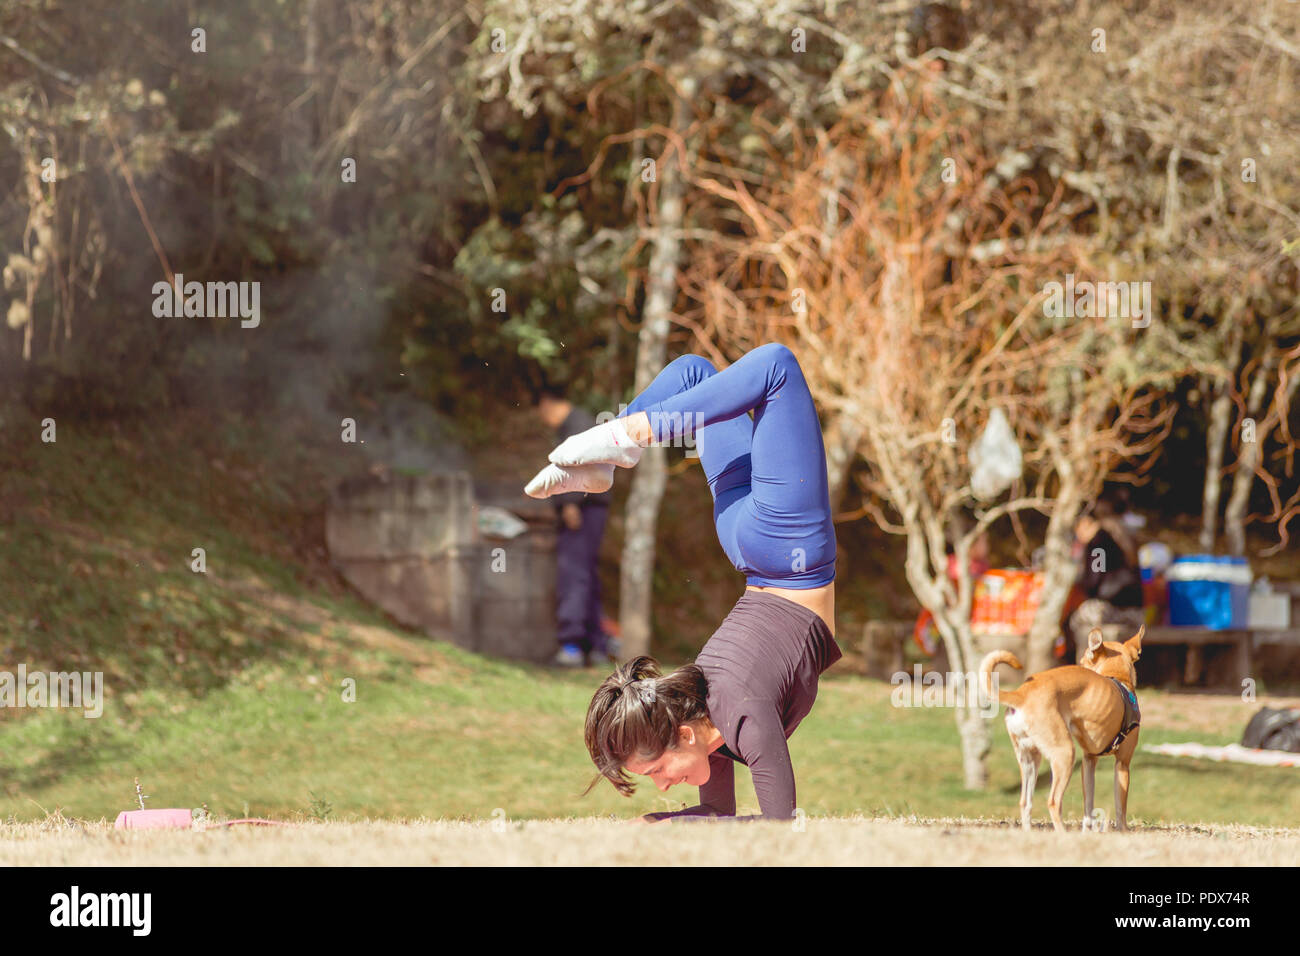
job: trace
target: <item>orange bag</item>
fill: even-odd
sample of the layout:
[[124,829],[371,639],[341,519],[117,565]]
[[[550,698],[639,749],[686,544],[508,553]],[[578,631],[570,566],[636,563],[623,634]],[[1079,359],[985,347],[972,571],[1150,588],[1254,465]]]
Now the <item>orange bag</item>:
[[1028,634],[1038,606],[1045,580],[1044,572],[1012,569],[994,569],[980,577],[975,583],[972,607],[972,634],[993,636]]
[[[975,579],[972,599],[971,628],[973,634],[984,636],[1017,636],[1029,634],[1045,583],[1045,572],[1017,569],[992,569]],[[933,627],[931,614],[923,608],[914,628],[914,640],[926,655],[932,655],[937,648],[938,635]],[[1054,647],[1054,656],[1059,658],[1066,652],[1063,636],[1059,635]]]

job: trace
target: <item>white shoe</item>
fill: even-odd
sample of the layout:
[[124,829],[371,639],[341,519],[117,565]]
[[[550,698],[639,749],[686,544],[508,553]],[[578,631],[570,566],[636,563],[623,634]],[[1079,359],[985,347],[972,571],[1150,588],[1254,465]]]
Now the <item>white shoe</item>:
[[558,494],[573,492],[598,493],[608,491],[613,485],[613,465],[605,462],[564,467],[552,464],[542,469],[526,486],[525,493],[530,497],[542,499]]
[[631,468],[639,462],[643,449],[628,435],[619,419],[612,419],[566,439],[548,457],[553,464],[567,467],[595,463],[609,463],[626,468]]

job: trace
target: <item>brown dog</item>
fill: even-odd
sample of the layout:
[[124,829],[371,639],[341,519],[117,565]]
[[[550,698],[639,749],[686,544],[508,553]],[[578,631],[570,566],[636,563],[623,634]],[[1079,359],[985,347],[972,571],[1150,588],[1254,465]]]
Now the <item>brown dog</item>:
[[[1088,647],[1077,666],[1064,666],[1034,674],[1015,690],[998,692],[999,702],[1008,707],[1005,720],[1021,771],[1021,823],[1026,830],[1031,828],[1032,797],[1041,759],[1047,757],[1053,774],[1048,806],[1054,829],[1064,832],[1061,813],[1063,797],[1073,769],[1075,739],[1083,749],[1084,829],[1094,825],[1093,808],[1097,757],[1113,753],[1116,759],[1114,789],[1116,821],[1120,830],[1127,830],[1126,817],[1130,761],[1138,745],[1140,715],[1135,696],[1136,675],[1134,664],[1140,656],[1145,627],[1126,642],[1103,642],[1100,628],[1090,631]],[[980,667],[981,688],[990,695],[989,675],[999,662],[1020,670],[1022,665],[1010,651],[996,651],[985,656]]]

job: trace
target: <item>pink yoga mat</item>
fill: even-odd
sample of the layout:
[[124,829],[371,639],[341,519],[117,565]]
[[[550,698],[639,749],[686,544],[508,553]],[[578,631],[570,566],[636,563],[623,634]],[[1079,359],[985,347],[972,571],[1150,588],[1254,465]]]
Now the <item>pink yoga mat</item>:
[[192,812],[188,809],[147,809],[120,812],[115,822],[115,829],[192,828]]

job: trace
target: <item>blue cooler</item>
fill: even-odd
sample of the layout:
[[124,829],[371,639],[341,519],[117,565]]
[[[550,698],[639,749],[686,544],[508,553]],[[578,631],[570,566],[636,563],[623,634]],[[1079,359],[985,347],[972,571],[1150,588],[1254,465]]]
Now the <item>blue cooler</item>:
[[1164,573],[1168,583],[1170,625],[1176,626],[1195,626],[1213,629],[1244,628],[1248,623],[1251,573],[1245,557],[1205,555],[1190,555],[1175,559]]

